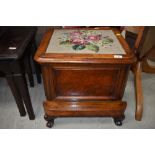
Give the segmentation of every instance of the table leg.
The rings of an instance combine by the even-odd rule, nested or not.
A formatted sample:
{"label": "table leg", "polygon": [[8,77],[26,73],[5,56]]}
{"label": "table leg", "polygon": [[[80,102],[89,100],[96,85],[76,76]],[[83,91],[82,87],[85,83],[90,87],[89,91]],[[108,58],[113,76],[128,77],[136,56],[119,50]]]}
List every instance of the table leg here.
{"label": "table leg", "polygon": [[26,114],[25,108],[20,94],[18,88],[17,88],[14,80],[12,75],[7,75],[6,78],[10,88],[15,99],[17,106],[19,110],[20,116],[25,116]]}
{"label": "table leg", "polygon": [[34,56],[37,49],[36,42],[34,41],[32,45],[32,61],[34,64],[34,66],[37,78],[37,81],[40,85],[41,81],[41,72],[40,65],[34,61]]}
{"label": "table leg", "polygon": [[30,55],[26,55],[28,56],[25,56],[25,60],[23,61],[25,61],[25,65],[26,73],[27,73],[30,84],[30,87],[34,87],[34,82],[33,75],[32,68],[30,60]]}
{"label": "table leg", "polygon": [[31,101],[27,85],[25,77],[23,74],[14,74],[14,78],[19,89],[23,100],[27,110],[29,117],[30,121],[31,120],[35,119],[35,117]]}
{"label": "table leg", "polygon": [[38,65],[35,61],[34,63],[35,68],[37,79],[37,81],[40,85],[41,83],[41,73],[39,63]]}

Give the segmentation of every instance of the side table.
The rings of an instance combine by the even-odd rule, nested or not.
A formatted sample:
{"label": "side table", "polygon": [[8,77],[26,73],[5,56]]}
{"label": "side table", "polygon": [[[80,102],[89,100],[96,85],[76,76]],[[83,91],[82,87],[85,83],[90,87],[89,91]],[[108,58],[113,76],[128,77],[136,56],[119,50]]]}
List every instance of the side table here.
{"label": "side table", "polygon": [[[35,33],[36,29],[32,27],[19,27],[12,29],[8,29],[8,30],[5,34],[5,35],[0,37],[0,70],[4,73],[11,90],[14,97],[19,110],[21,116],[25,116],[27,110],[28,116],[29,114],[29,119],[33,120],[35,117],[30,97],[25,76],[24,63],[23,65],[24,59],[28,54],[26,50],[26,49],[29,45]],[[26,107],[26,111],[25,111],[25,107]]]}

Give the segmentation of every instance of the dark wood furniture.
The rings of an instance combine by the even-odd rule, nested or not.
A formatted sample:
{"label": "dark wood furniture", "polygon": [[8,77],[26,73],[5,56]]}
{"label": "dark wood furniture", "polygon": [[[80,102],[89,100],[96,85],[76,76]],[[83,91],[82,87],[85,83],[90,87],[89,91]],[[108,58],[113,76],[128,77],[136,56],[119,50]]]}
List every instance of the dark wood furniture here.
{"label": "dark wood furniture", "polygon": [[[142,120],[143,110],[143,98],[142,83],[141,72],[143,71],[149,73],[155,73],[155,67],[149,65],[148,62],[148,58],[151,53],[155,51],[155,27],[148,27],[140,26],[142,27],[138,27],[126,28],[127,30],[126,35],[126,39],[130,46],[132,50],[136,57],[136,62],[132,65],[131,70],[134,72],[135,86],[136,104],[135,117],[136,120],[140,121]],[[133,31],[129,31],[131,28]],[[134,28],[137,30],[135,31],[134,32]]]}
{"label": "dark wood furniture", "polygon": [[[115,29],[104,28],[100,28],[95,30],[97,31],[99,30],[104,32],[108,31],[112,32],[116,38],[116,39],[124,51],[124,54],[115,54],[115,50],[113,54],[108,54],[103,52],[103,54],[92,53],[70,53],[66,52],[62,53],[57,51],[53,51],[49,52],[49,46],[54,47],[57,45],[51,43],[55,30],[51,29],[45,34],[37,51],[35,57],[36,61],[41,64],[42,73],[44,84],[46,99],[44,102],[45,117],[44,117],[47,121],[47,126],[52,127],[54,122],[54,118],[59,117],[70,117],[74,116],[76,117],[80,116],[91,117],[95,116],[96,117],[102,116],[109,117],[113,117],[116,125],[121,125],[124,118],[124,113],[127,104],[122,99],[126,84],[129,70],[131,64],[135,61],[134,56],[130,49],[128,45],[121,35],[120,32]],[[90,28],[80,30],[94,30]]]}
{"label": "dark wood furniture", "polygon": [[[8,27],[7,31],[0,37],[0,71],[4,73],[11,90],[14,97],[19,110],[21,116],[25,116],[26,115],[25,106],[30,119],[32,120],[36,118],[35,117],[33,110],[31,101],[25,77],[25,70],[27,70],[29,79],[30,81],[30,85],[32,86],[34,85],[32,72],[30,62],[30,56],[32,47],[32,41],[33,41],[36,30],[36,28],[32,27]],[[24,61],[25,62],[26,62],[27,69],[25,69]]]}

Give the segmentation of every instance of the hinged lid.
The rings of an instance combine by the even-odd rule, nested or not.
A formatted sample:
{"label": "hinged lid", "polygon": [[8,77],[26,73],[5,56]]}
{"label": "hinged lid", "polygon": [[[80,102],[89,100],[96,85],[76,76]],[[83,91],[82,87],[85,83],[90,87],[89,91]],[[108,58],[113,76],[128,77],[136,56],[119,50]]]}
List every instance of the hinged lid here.
{"label": "hinged lid", "polygon": [[100,28],[101,29],[92,29],[88,28],[86,29],[59,29],[49,30],[45,35],[42,41],[35,58],[38,62],[42,63],[49,62],[73,62],[77,63],[81,62],[86,63],[131,63],[134,61],[134,56],[125,40],[117,30]]}

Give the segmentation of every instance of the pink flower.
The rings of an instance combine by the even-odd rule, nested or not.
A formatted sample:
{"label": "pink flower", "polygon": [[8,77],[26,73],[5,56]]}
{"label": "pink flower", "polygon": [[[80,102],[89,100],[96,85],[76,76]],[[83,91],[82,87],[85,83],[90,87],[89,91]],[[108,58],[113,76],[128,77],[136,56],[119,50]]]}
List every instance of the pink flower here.
{"label": "pink flower", "polygon": [[71,42],[74,44],[84,44],[85,41],[83,39],[79,38],[72,38]]}
{"label": "pink flower", "polygon": [[75,36],[79,36],[83,33],[79,31],[73,31],[75,32],[71,32],[70,34],[73,38]]}
{"label": "pink flower", "polygon": [[87,40],[94,41],[99,41],[101,39],[101,35],[91,35],[87,37]]}

